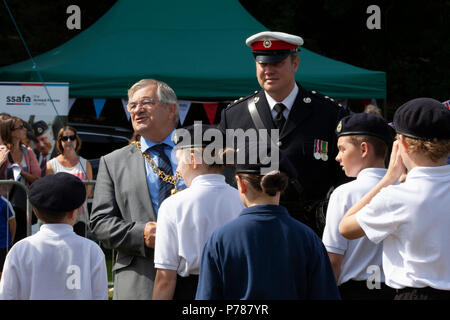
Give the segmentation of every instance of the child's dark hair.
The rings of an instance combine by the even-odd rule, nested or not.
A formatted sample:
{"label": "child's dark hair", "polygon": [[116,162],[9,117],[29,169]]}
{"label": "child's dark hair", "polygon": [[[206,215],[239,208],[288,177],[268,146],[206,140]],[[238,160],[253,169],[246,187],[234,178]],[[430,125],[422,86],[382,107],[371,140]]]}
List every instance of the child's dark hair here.
{"label": "child's dark hair", "polygon": [[279,171],[275,171],[264,175],[251,174],[245,173],[238,173],[237,175],[242,179],[248,181],[253,188],[258,191],[266,194],[270,196],[275,196],[277,192],[283,192],[287,188],[289,179],[285,173]]}
{"label": "child's dark hair", "polygon": [[68,212],[57,212],[43,209],[39,209],[35,207],[34,209],[37,217],[43,222],[46,223],[52,224],[57,223],[61,223],[64,219],[67,213]]}

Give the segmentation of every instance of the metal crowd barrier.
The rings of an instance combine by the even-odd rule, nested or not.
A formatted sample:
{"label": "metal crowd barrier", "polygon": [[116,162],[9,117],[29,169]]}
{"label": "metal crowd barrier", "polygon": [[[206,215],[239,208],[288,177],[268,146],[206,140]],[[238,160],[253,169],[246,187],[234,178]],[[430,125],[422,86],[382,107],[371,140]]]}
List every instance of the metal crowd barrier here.
{"label": "metal crowd barrier", "polygon": [[[25,191],[26,195],[26,201],[27,229],[26,227],[27,236],[31,235],[31,231],[32,211],[31,204],[29,200],[29,191],[26,185],[23,184],[17,181],[11,180],[0,180],[0,186],[5,185],[11,185],[11,188],[6,189],[6,198],[9,202],[10,193],[10,189],[12,189],[12,186],[16,186],[23,189]],[[7,223],[7,228],[9,228],[9,223]],[[9,231],[9,229],[6,230]]]}

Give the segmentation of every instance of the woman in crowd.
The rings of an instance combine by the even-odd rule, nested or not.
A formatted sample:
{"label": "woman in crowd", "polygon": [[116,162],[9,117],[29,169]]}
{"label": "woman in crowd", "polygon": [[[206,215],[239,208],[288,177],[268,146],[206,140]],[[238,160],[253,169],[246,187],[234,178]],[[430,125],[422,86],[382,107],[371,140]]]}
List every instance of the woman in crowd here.
{"label": "woman in crowd", "polygon": [[[92,180],[92,167],[89,161],[78,155],[78,153],[81,148],[82,142],[77,133],[76,129],[70,126],[66,126],[61,128],[57,136],[57,140],[56,145],[59,155],[47,162],[46,175],[55,174],[59,172],[66,172],[75,175],[83,181],[88,180]],[[79,235],[86,236],[87,232],[87,225],[89,220],[87,207],[87,203],[85,201],[83,205],[80,209],[79,208],[77,221],[74,227],[74,231]],[[88,198],[91,194],[91,187],[86,184]]]}
{"label": "woman in crowd", "polygon": [[[35,155],[31,148],[25,146],[23,142],[26,138],[26,128],[22,119],[14,116],[9,118],[3,118],[0,124],[1,140],[9,151],[6,159],[2,167],[2,175],[7,179],[18,181],[24,184],[28,187],[41,176],[39,166]],[[27,236],[26,193],[21,187],[13,187],[10,193],[10,200],[13,205],[16,215],[17,225],[17,229],[15,238],[15,242],[19,241]]]}

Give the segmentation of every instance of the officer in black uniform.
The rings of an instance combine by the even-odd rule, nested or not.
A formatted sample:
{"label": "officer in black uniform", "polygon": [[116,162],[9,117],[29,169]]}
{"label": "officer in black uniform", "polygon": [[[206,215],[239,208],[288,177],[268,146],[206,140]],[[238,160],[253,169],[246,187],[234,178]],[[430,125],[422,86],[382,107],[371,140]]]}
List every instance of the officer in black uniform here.
{"label": "officer in black uniform", "polygon": [[298,46],[303,44],[303,39],[297,36],[279,32],[261,32],[248,38],[245,43],[251,48],[255,59],[257,78],[262,90],[231,104],[221,113],[220,129],[267,129],[270,133],[272,129],[279,129],[278,139],[274,140],[272,135],[272,143],[281,148],[297,171],[297,179],[292,179],[288,188],[282,196],[280,204],[286,207],[291,215],[309,226],[320,236],[323,229],[327,195],[331,188],[347,181],[335,158],[337,154],[335,128],[340,119],[348,114],[348,110],[330,98],[313,91],[308,91],[295,81],[295,74],[299,65]]}

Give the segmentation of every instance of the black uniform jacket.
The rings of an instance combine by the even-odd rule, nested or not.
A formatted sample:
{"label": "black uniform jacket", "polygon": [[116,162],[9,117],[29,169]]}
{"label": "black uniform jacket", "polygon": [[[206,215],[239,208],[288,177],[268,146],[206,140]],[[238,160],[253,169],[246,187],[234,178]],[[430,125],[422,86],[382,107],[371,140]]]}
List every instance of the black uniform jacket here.
{"label": "black uniform jacket", "polygon": [[[288,201],[307,203],[324,199],[331,186],[336,186],[345,181],[345,176],[335,158],[337,154],[337,138],[335,132],[336,127],[340,119],[348,114],[348,110],[330,98],[313,91],[307,91],[298,84],[299,92],[292,107],[287,120],[280,134],[278,144],[297,171],[297,178],[303,190],[299,196],[298,189],[290,185],[281,199],[281,203]],[[232,104],[222,111],[220,129],[243,129],[256,128],[252,120],[248,107],[248,100],[253,99],[263,122],[267,130],[276,129],[264,91],[255,93]],[[324,157],[324,151],[318,160],[313,154],[325,149],[326,142],[328,149]],[[323,149],[317,150],[320,145]],[[292,208],[287,209],[292,213]]]}

